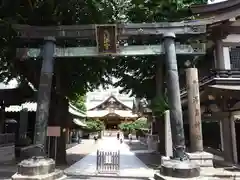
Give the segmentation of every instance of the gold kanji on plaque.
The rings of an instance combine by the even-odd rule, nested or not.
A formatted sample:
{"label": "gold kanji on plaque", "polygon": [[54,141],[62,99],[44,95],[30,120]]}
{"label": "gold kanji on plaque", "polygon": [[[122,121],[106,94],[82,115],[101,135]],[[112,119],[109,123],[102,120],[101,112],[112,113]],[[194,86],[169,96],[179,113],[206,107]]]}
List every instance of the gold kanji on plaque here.
{"label": "gold kanji on plaque", "polygon": [[98,53],[112,54],[116,53],[117,49],[117,26],[115,25],[96,25],[96,39],[97,43]]}

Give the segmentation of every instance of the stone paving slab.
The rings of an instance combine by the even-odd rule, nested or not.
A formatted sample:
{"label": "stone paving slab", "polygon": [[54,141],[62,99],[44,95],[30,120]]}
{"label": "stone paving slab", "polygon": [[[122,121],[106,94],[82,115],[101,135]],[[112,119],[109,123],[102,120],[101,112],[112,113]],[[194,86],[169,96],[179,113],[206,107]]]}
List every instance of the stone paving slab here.
{"label": "stone paving slab", "polygon": [[14,150],[15,152],[14,147],[15,146],[11,145],[9,146],[0,147],[0,164],[10,163],[10,162],[14,161],[15,157]]}
{"label": "stone paving slab", "polygon": [[232,170],[225,168],[202,168],[201,171],[201,175],[208,177],[212,176],[216,177],[225,178],[223,177],[230,178],[239,178],[240,180],[240,170],[238,169],[234,170],[233,168]]}
{"label": "stone paving slab", "polygon": [[[68,178],[64,180],[116,180],[116,178],[114,177],[88,177],[84,178],[85,177],[81,178]],[[119,180],[139,180],[141,179],[127,178],[119,178]],[[142,180],[144,180],[143,178]]]}
{"label": "stone paving slab", "polygon": [[[96,144],[94,140],[89,139],[87,140],[82,140],[82,142],[81,143],[66,150],[67,156],[67,157],[68,166],[70,166],[82,159],[87,155],[90,153],[95,152],[98,147],[99,143],[100,145],[101,140],[99,140]],[[64,170],[66,168],[65,166]]]}

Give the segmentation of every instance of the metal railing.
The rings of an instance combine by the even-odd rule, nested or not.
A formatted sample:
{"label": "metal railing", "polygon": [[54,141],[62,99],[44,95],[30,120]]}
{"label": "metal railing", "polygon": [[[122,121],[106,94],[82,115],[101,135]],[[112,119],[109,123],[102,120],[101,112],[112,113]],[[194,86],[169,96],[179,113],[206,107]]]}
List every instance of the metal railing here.
{"label": "metal railing", "polygon": [[107,151],[97,150],[97,173],[117,174],[119,173],[120,167],[120,151]]}
{"label": "metal railing", "polygon": [[0,145],[14,144],[15,140],[15,133],[7,133],[3,134],[0,134]]}

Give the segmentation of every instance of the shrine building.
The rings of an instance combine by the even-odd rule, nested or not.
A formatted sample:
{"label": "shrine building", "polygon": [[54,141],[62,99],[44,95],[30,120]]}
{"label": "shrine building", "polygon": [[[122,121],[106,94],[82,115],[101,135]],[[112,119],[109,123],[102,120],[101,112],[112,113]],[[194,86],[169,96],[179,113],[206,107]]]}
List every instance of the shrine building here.
{"label": "shrine building", "polygon": [[118,125],[122,122],[128,121],[130,122],[136,120],[138,117],[138,115],[132,113],[132,106],[133,98],[129,97],[129,96],[124,94],[120,94],[117,90],[107,90],[103,91],[99,90],[98,91],[92,92],[87,93],[87,98],[86,102],[87,110],[87,117],[90,118],[98,119],[104,122],[105,126],[106,129],[115,130],[113,129],[118,129]]}

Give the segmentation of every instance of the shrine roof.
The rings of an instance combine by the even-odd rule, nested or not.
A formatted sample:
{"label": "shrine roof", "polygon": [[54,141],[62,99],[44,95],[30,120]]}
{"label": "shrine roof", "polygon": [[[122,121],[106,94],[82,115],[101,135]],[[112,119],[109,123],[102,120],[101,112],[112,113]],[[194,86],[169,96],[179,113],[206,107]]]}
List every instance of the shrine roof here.
{"label": "shrine roof", "polygon": [[94,106],[90,108],[89,107],[89,111],[91,111],[97,108],[106,103],[112,99],[116,100],[114,101],[120,103],[122,106],[130,110],[132,110],[132,108],[125,103],[120,100],[115,96],[114,95],[110,95],[110,96],[106,98],[106,99]]}
{"label": "shrine roof", "polygon": [[[195,5],[190,8],[192,12],[192,13],[196,15],[196,22],[200,24],[204,24],[207,25],[207,32],[210,32],[210,35],[213,35],[213,37],[218,36],[223,36],[226,34],[231,34],[231,33],[239,30],[237,26],[240,26],[237,23],[240,16],[240,0],[229,0],[227,1],[219,2],[211,4],[199,5]],[[211,30],[215,30],[212,33]]]}
{"label": "shrine roof", "polygon": [[230,20],[236,18],[240,16],[240,0],[229,0],[225,1],[211,4],[197,5],[191,6],[191,8],[190,8],[193,14],[198,15],[197,19],[196,21],[201,24],[202,23],[208,25],[209,25]]}
{"label": "shrine roof", "polygon": [[225,11],[230,9],[231,8],[239,8],[240,4],[240,0],[226,0],[228,1],[224,1],[216,3],[200,5],[195,5],[191,7],[191,9],[194,14],[209,13],[216,13],[220,11]]}

